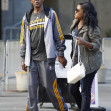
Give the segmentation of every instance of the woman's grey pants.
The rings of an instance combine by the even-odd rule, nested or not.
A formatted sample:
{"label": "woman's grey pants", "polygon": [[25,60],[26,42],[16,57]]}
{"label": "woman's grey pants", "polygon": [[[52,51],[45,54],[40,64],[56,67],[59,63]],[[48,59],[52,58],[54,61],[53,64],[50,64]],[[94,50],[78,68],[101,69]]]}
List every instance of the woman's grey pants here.
{"label": "woman's grey pants", "polygon": [[65,104],[63,99],[61,95],[61,91],[57,84],[57,81],[55,71],[55,63],[48,64],[46,61],[36,61],[35,60],[31,61],[31,63],[29,77],[29,83],[28,88],[29,96],[28,100],[27,109],[30,111],[38,111],[38,107],[37,105],[38,101],[37,94],[38,85],[40,84],[45,88],[48,95],[50,99],[53,104],[53,105],[57,111],[67,111],[67,109],[68,109],[66,104]]}

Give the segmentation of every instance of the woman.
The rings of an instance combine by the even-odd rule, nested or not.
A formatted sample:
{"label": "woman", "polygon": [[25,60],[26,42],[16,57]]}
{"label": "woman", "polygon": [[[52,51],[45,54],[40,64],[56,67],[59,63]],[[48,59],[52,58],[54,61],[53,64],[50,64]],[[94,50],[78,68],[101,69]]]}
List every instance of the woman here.
{"label": "woman", "polygon": [[[70,84],[69,86],[69,90],[74,99],[77,104],[77,105],[80,110],[81,111],[91,111],[90,105],[91,101],[91,87],[94,77],[101,65],[101,52],[99,51],[100,45],[100,30],[98,26],[97,14],[94,7],[92,3],[88,2],[83,2],[85,3],[79,3],[75,12],[75,18],[71,27],[72,37],[73,35],[72,50],[71,57],[72,57],[74,50],[75,42],[77,39],[77,43],[80,47],[80,52],[81,60],[84,64],[86,69],[86,75],[83,79],[78,82],[74,84]],[[76,49],[75,56],[74,58],[73,65],[77,64],[78,57],[77,48]],[[80,93],[79,89],[81,83],[81,91]]]}

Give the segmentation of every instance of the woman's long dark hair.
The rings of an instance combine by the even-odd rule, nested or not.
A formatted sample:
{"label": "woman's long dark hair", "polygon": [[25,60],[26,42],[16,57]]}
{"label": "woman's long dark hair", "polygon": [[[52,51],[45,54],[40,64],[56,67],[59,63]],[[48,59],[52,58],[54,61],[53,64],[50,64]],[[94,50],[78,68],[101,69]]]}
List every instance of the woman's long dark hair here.
{"label": "woman's long dark hair", "polygon": [[84,18],[85,22],[84,23],[85,25],[90,26],[93,28],[96,28],[94,27],[98,26],[97,12],[96,11],[92,3],[90,2],[86,2],[82,3],[79,3],[79,4],[83,10],[85,15]]}

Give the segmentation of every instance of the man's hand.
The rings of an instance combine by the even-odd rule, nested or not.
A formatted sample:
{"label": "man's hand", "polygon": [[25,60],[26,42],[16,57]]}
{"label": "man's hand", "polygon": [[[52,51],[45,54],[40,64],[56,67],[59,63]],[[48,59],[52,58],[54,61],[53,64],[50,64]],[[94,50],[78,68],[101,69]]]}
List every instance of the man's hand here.
{"label": "man's hand", "polygon": [[65,68],[66,64],[67,66],[67,61],[65,57],[59,57],[58,55],[58,59],[60,63],[61,63],[64,68]]}
{"label": "man's hand", "polygon": [[24,62],[22,62],[21,65],[22,66],[22,70],[26,71],[27,73],[27,65],[26,67]]}

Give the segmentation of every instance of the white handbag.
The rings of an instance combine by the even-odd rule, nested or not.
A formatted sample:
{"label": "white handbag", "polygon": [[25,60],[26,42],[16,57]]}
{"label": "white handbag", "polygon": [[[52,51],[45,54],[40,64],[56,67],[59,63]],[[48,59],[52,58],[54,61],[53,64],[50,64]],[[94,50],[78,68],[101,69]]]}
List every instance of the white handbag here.
{"label": "white handbag", "polygon": [[[84,65],[81,61],[80,54],[80,48],[78,44],[78,63],[70,69],[67,71],[67,82],[73,84],[77,82],[83,78],[85,77],[85,69]],[[72,59],[72,63],[74,61],[75,53],[75,49],[74,51]],[[75,48],[76,49],[77,44],[77,40],[76,39]]]}

